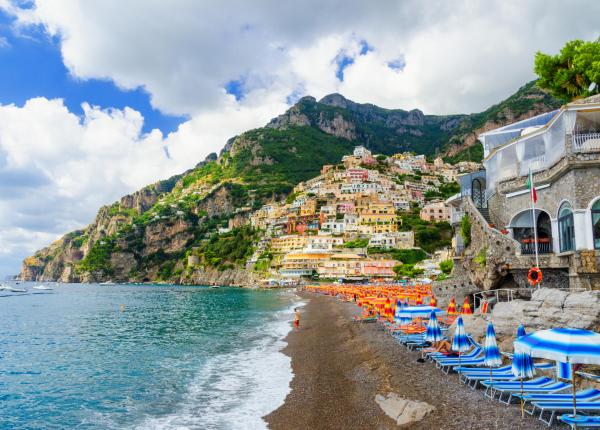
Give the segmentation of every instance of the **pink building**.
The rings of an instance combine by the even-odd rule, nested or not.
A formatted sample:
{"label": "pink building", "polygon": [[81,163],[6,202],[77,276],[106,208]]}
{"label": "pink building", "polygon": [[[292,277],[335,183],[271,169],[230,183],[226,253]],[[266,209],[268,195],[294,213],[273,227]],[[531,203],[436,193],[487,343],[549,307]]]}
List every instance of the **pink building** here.
{"label": "pink building", "polygon": [[368,179],[368,171],[365,169],[352,168],[354,169],[348,169],[347,172],[347,178],[353,181],[367,181]]}
{"label": "pink building", "polygon": [[350,202],[346,202],[342,203],[337,204],[337,213],[343,214],[350,213],[355,213],[355,207],[354,203]]}
{"label": "pink building", "polygon": [[361,262],[361,271],[363,276],[380,277],[391,277],[395,275],[393,268],[397,263],[395,260],[383,259],[381,260],[366,260]]}
{"label": "pink building", "polygon": [[424,206],[421,210],[420,214],[420,218],[426,221],[450,221],[451,213],[451,208],[442,201],[438,201],[436,202],[432,202]]}

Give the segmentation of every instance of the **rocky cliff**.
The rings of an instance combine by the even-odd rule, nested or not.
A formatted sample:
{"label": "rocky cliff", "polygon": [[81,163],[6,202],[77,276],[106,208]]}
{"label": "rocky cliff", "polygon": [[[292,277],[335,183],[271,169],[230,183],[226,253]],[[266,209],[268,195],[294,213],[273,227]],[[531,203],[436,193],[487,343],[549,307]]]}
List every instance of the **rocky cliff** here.
{"label": "rocky cliff", "polygon": [[[245,284],[255,282],[251,275],[241,270],[257,238],[244,227],[244,213],[288,194],[297,183],[317,175],[322,165],[336,163],[357,144],[365,145],[377,153],[389,154],[406,150],[432,154],[473,142],[473,134],[477,129],[555,108],[558,103],[531,83],[521,89],[512,97],[480,114],[438,116],[426,115],[419,110],[384,109],[371,104],[355,103],[338,94],[331,94],[318,101],[312,97],[304,97],[287,111],[262,128],[251,130],[228,140],[220,155],[211,154],[194,168],[170,179],[153,184],[100,209],[94,221],[88,227],[67,234],[57,241],[24,260],[20,278],[28,280],[56,280],[74,282],[101,281],[154,281],[200,283]],[[215,233],[225,227],[235,228],[230,236],[220,236]],[[189,256],[198,257],[198,264],[189,265]]]}

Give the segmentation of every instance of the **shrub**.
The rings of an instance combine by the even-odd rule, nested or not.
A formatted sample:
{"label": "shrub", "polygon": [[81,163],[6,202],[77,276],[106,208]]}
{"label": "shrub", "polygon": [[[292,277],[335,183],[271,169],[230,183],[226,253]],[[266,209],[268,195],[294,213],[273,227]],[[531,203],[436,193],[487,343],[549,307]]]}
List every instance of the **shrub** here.
{"label": "shrub", "polygon": [[474,262],[483,267],[485,267],[486,263],[487,255],[487,248],[482,248],[473,259]]}
{"label": "shrub", "polygon": [[450,259],[440,262],[440,269],[443,273],[447,275],[451,273],[453,269],[454,265],[454,264],[453,260],[448,260]]}
{"label": "shrub", "polygon": [[460,231],[461,236],[464,242],[465,247],[469,246],[471,242],[471,221],[468,215],[465,214],[461,220]]}

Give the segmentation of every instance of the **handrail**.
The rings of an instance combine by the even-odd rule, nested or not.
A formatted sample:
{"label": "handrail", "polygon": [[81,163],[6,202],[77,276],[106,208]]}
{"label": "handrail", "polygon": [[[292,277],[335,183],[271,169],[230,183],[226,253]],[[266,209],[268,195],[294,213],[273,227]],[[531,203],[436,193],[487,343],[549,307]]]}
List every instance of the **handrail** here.
{"label": "handrail", "polygon": [[600,133],[595,132],[593,133],[572,133],[573,145],[573,150],[576,152],[580,152],[590,150],[600,150]]}

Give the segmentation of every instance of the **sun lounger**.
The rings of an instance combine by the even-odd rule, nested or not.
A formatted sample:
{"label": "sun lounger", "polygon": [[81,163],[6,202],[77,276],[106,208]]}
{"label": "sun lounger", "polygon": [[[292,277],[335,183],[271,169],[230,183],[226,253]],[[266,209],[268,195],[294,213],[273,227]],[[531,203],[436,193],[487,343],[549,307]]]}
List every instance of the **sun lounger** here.
{"label": "sun lounger", "polygon": [[[537,388],[527,388],[523,390],[523,393],[532,394],[546,394],[557,393],[572,388],[572,385],[561,381],[557,381],[550,384]],[[499,401],[506,404],[510,404],[513,398],[519,398],[514,395],[521,392],[520,388],[515,388],[499,390],[500,394]],[[508,394],[508,397],[506,401],[502,400],[503,394]]]}
{"label": "sun lounger", "polygon": [[560,416],[559,420],[569,425],[572,429],[576,428],[581,430],[587,428],[600,428],[600,415],[592,416],[586,416],[578,415],[574,418],[573,415],[566,414]]}
{"label": "sun lounger", "polygon": [[[556,402],[558,403],[570,401],[572,400],[572,393],[542,393],[544,394],[536,393],[535,394],[529,393],[525,393],[522,397],[526,403],[531,403],[531,408],[527,408],[524,410],[532,416],[535,412],[536,408],[533,404],[533,402]],[[577,401],[593,401],[600,400],[600,390],[591,388],[576,392]],[[513,396],[517,398],[521,398],[521,393],[514,393]]]}
{"label": "sun lounger", "polygon": [[[557,413],[560,412],[569,412],[573,410],[573,405],[572,400],[568,402],[533,402],[533,405],[538,409],[540,409],[540,414],[539,419],[547,424],[551,426]],[[577,402],[577,412],[591,412],[600,413],[600,401],[590,401],[586,402]],[[544,419],[544,412],[550,412],[550,417],[548,420]]]}
{"label": "sun lounger", "polygon": [[486,387],[485,392],[485,396],[494,399],[496,393],[500,390],[508,390],[512,388],[520,391],[522,386],[524,390],[531,388],[540,388],[546,385],[548,385],[554,382],[551,378],[545,377],[540,377],[538,378],[522,382],[518,380],[500,381],[486,379],[479,382]]}
{"label": "sun lounger", "polygon": [[[489,380],[490,376],[489,368],[481,367],[455,367],[453,371],[460,372],[461,377],[461,381],[474,390],[480,382]],[[516,380],[512,372],[511,365],[507,365],[492,369],[492,374],[493,382],[507,382]],[[547,369],[554,368],[555,364],[553,363],[536,363],[535,365],[536,369]]]}

